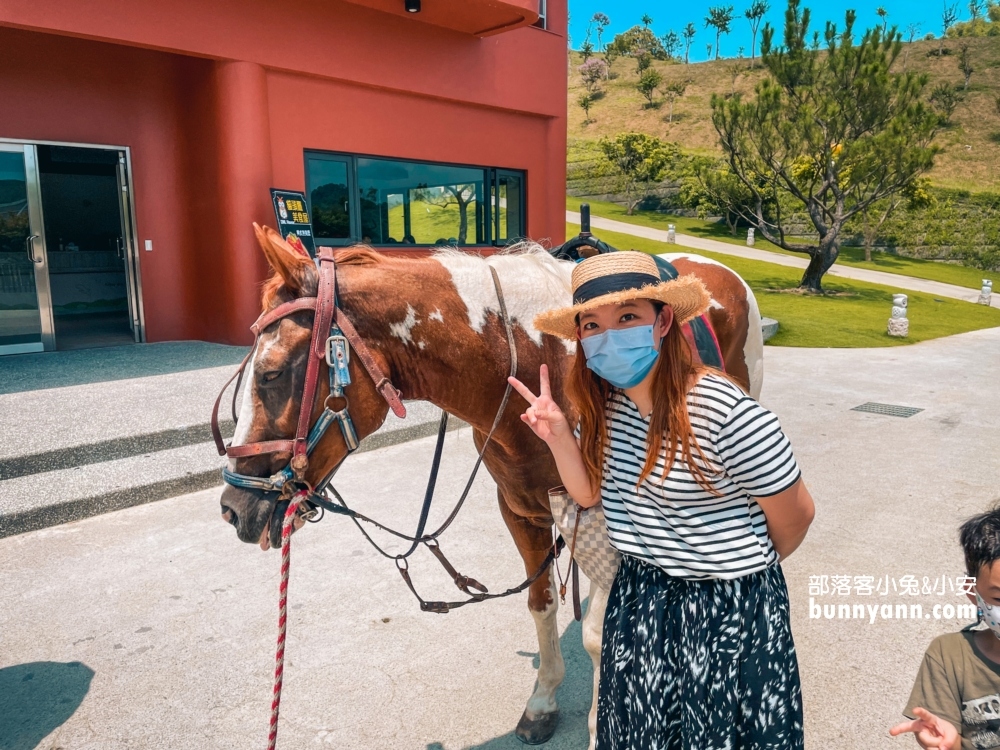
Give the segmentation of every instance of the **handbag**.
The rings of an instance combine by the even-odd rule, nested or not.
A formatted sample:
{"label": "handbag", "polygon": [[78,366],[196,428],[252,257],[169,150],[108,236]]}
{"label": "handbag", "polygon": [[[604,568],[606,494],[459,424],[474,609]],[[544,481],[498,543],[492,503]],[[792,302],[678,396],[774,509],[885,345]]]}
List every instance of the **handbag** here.
{"label": "handbag", "polygon": [[[588,508],[581,508],[567,492],[564,485],[548,490],[549,502],[556,528],[570,546],[570,565],[573,572],[575,589],[574,596],[574,608],[578,613],[579,589],[576,568],[577,564],[588,578],[606,591],[610,590],[621,561],[621,553],[610,544],[604,511],[600,503]],[[560,594],[564,599],[566,587],[556,565],[557,573],[561,583]]]}

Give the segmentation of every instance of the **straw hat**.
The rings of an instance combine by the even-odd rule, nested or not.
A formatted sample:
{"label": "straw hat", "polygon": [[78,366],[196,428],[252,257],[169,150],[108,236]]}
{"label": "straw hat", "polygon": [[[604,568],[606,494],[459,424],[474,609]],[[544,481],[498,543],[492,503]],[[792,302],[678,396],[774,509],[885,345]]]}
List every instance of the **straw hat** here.
{"label": "straw hat", "polygon": [[640,298],[659,301],[673,308],[675,321],[680,324],[704,313],[710,305],[710,296],[701,280],[693,275],[687,275],[665,282],[661,280],[658,267],[652,256],[636,251],[619,251],[590,257],[577,264],[572,273],[573,306],[550,310],[540,314],[534,320],[534,326],[537,330],[567,339],[575,339],[577,335],[577,317],[581,312],[601,306]]}

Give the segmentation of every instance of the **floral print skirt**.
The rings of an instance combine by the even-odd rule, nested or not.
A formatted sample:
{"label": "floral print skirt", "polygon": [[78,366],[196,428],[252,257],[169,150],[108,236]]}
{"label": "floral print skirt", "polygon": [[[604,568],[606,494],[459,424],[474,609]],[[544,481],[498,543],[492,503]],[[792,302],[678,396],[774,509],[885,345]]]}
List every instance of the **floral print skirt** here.
{"label": "floral print skirt", "polygon": [[674,577],[653,565],[626,554],[612,586],[604,623],[597,719],[597,750],[801,750],[803,746],[802,702],[797,662],[790,626],[787,587],[779,565],[735,579],[690,580]]}

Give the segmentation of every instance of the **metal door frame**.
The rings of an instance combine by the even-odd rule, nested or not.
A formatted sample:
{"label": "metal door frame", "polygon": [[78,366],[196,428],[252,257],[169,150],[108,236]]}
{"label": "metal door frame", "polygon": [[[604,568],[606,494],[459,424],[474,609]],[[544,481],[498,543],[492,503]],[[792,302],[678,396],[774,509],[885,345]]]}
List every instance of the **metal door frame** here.
{"label": "metal door frame", "polygon": [[[125,194],[119,204],[123,230],[127,233],[123,238],[126,249],[126,285],[130,320],[136,342],[146,343],[146,329],[139,257],[138,236],[132,170],[131,149],[127,146],[63,141],[35,140],[0,137],[0,147],[6,144],[24,147],[31,150],[35,169],[34,178],[38,193],[39,220],[42,220],[40,187],[35,147],[40,145],[95,149],[119,152],[119,186]],[[54,323],[52,316],[51,296],[48,284],[48,266],[46,255],[45,278],[51,344],[46,344],[45,351],[55,350]],[[44,224],[41,222],[42,242],[44,247]],[[43,343],[45,340],[45,321],[43,315]],[[124,153],[124,165],[120,162]],[[125,172],[122,176],[122,166]]]}
{"label": "metal door frame", "polygon": [[[9,153],[20,153],[23,157],[29,228],[29,236],[26,242],[26,252],[30,248],[30,255],[33,265],[36,299],[40,324],[40,341],[36,343],[13,344],[0,346],[0,355],[31,353],[55,350],[54,324],[45,239],[44,224],[37,156],[35,145],[21,141],[11,142],[0,140],[0,150]],[[40,257],[40,261],[34,259]]]}

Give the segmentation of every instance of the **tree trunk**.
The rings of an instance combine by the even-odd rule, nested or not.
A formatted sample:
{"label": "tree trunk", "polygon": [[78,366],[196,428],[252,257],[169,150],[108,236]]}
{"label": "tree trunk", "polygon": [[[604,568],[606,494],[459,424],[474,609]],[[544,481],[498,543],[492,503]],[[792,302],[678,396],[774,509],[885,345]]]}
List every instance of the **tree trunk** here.
{"label": "tree trunk", "polygon": [[799,288],[815,292],[822,292],[822,279],[825,274],[834,263],[839,253],[839,248],[835,246],[825,248],[821,245],[815,254],[810,257],[810,261],[799,284]]}
{"label": "tree trunk", "polygon": [[871,262],[872,258],[871,245],[866,242],[865,245],[865,262]]}
{"label": "tree trunk", "polygon": [[466,243],[468,228],[468,209],[469,203],[465,202],[459,201],[460,224],[459,228],[459,232],[457,240],[459,245],[463,245]]}

